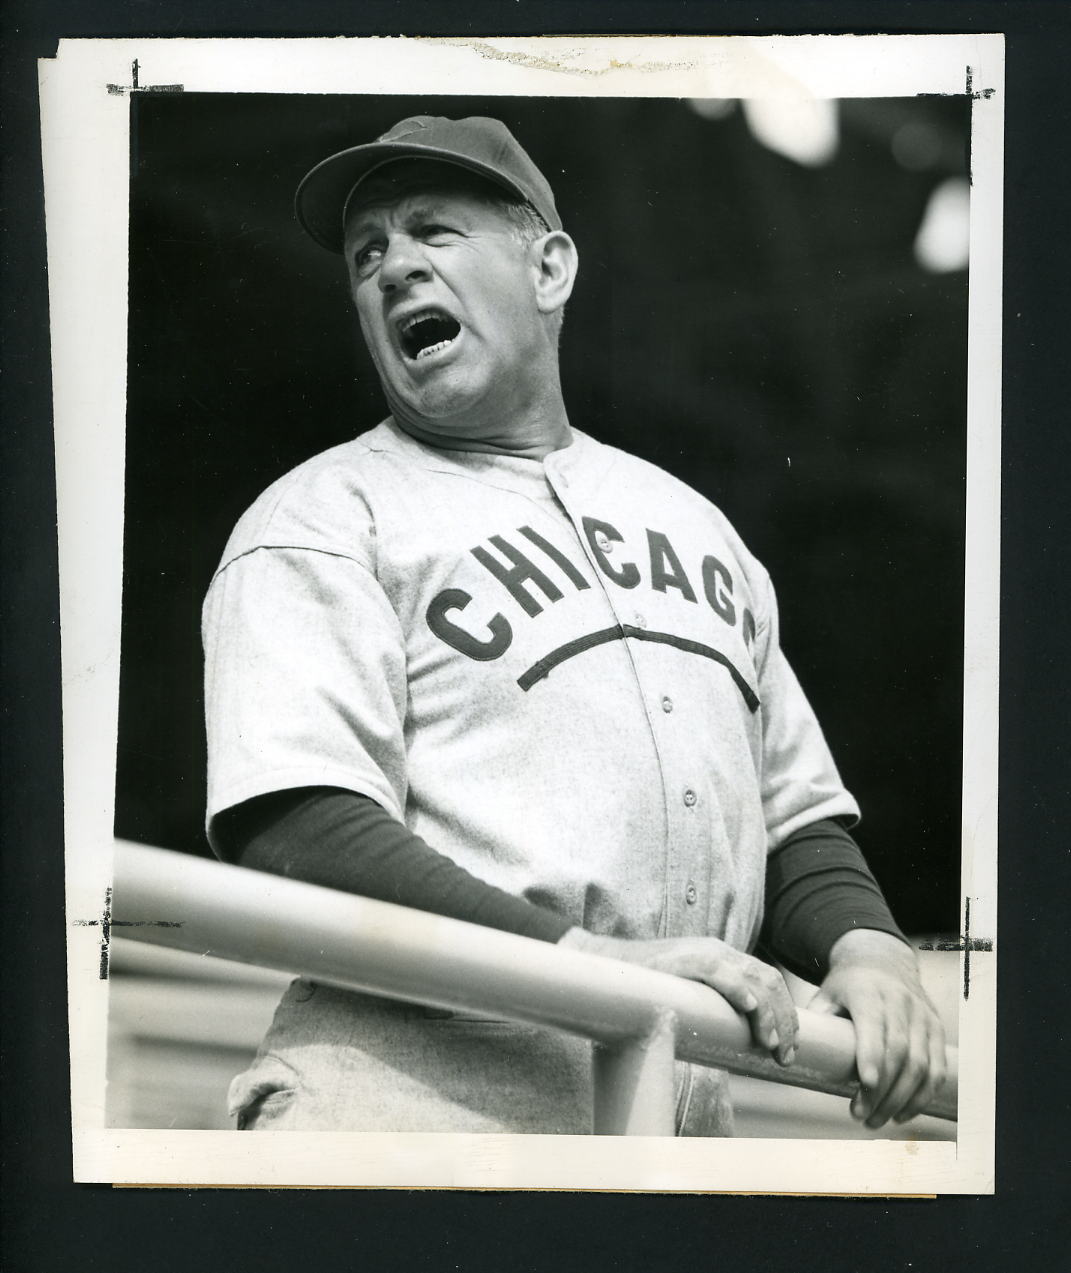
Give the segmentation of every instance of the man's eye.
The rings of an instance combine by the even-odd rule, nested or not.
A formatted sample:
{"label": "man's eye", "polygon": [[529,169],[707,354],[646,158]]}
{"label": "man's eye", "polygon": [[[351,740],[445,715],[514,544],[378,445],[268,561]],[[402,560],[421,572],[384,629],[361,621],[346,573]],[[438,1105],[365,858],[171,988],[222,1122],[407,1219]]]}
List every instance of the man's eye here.
{"label": "man's eye", "polygon": [[451,235],[455,232],[451,228],[441,224],[435,223],[424,227],[422,231],[422,235],[425,239],[438,238]]}
{"label": "man's eye", "polygon": [[358,249],[354,256],[354,264],[358,271],[367,270],[376,264],[382,255],[382,247],[377,244],[371,244]]}

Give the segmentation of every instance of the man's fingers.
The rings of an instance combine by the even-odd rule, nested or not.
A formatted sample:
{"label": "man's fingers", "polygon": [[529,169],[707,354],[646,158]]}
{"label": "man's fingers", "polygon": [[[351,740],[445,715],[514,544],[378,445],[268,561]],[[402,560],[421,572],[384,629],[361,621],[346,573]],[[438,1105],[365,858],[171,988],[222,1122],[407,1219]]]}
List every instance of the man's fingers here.
{"label": "man's fingers", "polygon": [[753,961],[749,979],[756,987],[759,1009],[753,1020],[753,1033],[758,1041],[772,1052],[781,1065],[790,1064],[795,1055],[798,1033],[798,1016],[782,976],[770,966]]}
{"label": "man's fingers", "polygon": [[751,1015],[752,1032],[756,1042],[772,1051],[779,1046],[780,1038],[777,1028],[775,1016],[770,1003],[765,1000],[760,1000],[757,1008]]}
{"label": "man's fingers", "polygon": [[[798,1016],[784,979],[776,969],[713,938],[693,939],[664,939],[631,943],[617,939],[602,939],[615,942],[615,947],[605,951],[659,970],[703,982],[719,993],[737,1011],[748,1017],[753,1039],[760,1046],[769,1049],[781,1064],[788,1065],[794,1060],[797,1046]],[[562,939],[564,944],[576,945],[577,941],[571,933]]]}
{"label": "man's fingers", "polygon": [[927,1084],[929,1064],[929,1051],[926,1037],[920,1033],[913,1037],[907,1047],[901,1050],[898,1064],[889,1066],[891,1082],[884,1095],[873,1107],[865,1122],[869,1128],[882,1127],[890,1118],[894,1118],[910,1109],[915,1098]]}
{"label": "man's fingers", "polygon": [[882,1075],[882,1063],[885,1057],[886,1045],[884,1030],[872,1021],[856,1021],[856,1034],[857,1038],[856,1059],[858,1073],[861,1082],[866,1089],[874,1092],[878,1089]]}
{"label": "man's fingers", "polygon": [[782,1064],[790,1064],[795,1054],[798,1030],[798,1018],[783,978],[773,968],[749,958],[744,966],[732,968],[719,965],[711,969],[705,980],[735,1008],[749,1017],[753,1039],[757,1044],[770,1050]]}
{"label": "man's fingers", "polygon": [[927,1032],[927,1044],[928,1054],[925,1078],[911,1098],[894,1117],[896,1122],[902,1123],[923,1112],[935,1097],[943,1084],[946,1072],[946,1059],[944,1034],[939,1022],[935,1019]]}
{"label": "man's fingers", "polygon": [[789,1066],[795,1058],[798,1040],[798,1015],[786,988],[775,999],[775,1013],[779,1045],[777,1049],[777,1058],[780,1064]]}
{"label": "man's fingers", "polygon": [[939,1019],[927,1000],[914,999],[901,1007],[898,1025],[892,1027],[886,1046],[886,1055],[883,1068],[888,1081],[885,1092],[870,1103],[870,1110],[866,1120],[868,1126],[874,1128],[881,1126],[890,1119],[904,1123],[926,1107],[943,1078],[945,1065],[943,1030]]}
{"label": "man's fingers", "polygon": [[935,1096],[943,1087],[947,1074],[947,1061],[945,1036],[943,1028],[938,1021],[938,1028],[931,1037],[930,1044],[931,1052],[930,1069],[933,1082],[933,1092]]}
{"label": "man's fingers", "polygon": [[926,1070],[922,1081],[908,1100],[892,1116],[894,1122],[898,1124],[906,1123],[925,1110],[932,1100],[936,1090],[936,1086],[930,1073]]}
{"label": "man's fingers", "polygon": [[858,1119],[868,1121],[878,1103],[884,1096],[887,1084],[883,1082],[883,1065],[887,1052],[883,1019],[879,1017],[877,1023],[874,1019],[857,1017],[854,1021],[856,1033],[856,1067],[862,1088],[852,1103],[852,1113]]}
{"label": "man's fingers", "polygon": [[906,1059],[904,1064],[881,1099],[872,1104],[870,1112],[865,1121],[868,1128],[877,1129],[883,1126],[904,1108],[906,1102],[914,1095],[925,1075],[925,1069]]}
{"label": "man's fingers", "polygon": [[742,970],[717,965],[700,978],[725,998],[727,1002],[739,1012],[750,1016],[760,1009],[760,1000],[744,977]]}
{"label": "man's fingers", "polygon": [[853,1022],[856,1035],[856,1069],[860,1085],[851,1102],[851,1114],[874,1130],[892,1119],[902,1123],[927,1107],[944,1080],[946,1066],[943,1030],[939,1018],[914,974],[909,975],[896,966],[890,974],[884,967],[834,967],[809,1007],[823,1013],[840,1005]]}

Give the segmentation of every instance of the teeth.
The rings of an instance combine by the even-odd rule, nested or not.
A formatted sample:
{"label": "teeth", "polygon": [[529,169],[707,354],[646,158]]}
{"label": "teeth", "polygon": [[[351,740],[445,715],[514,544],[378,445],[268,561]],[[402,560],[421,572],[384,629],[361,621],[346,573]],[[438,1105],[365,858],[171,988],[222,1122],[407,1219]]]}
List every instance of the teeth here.
{"label": "teeth", "polygon": [[438,352],[454,342],[451,340],[445,340],[423,349],[416,355],[417,360],[421,359]]}
{"label": "teeth", "polygon": [[429,309],[430,310],[421,311],[402,320],[399,326],[400,332],[404,334],[419,322],[429,318],[440,317],[440,311]]}

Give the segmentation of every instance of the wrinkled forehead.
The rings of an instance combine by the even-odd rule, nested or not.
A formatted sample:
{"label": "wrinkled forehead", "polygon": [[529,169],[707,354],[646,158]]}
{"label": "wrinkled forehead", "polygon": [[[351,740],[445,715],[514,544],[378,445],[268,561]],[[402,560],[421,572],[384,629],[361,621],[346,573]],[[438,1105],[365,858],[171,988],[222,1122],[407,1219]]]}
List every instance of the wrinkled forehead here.
{"label": "wrinkled forehead", "polygon": [[486,205],[501,199],[509,199],[508,193],[494,183],[451,163],[424,159],[402,159],[389,161],[372,172],[354,187],[345,203],[344,220],[347,228],[359,214],[374,208],[390,207],[414,196],[437,198],[465,197]]}

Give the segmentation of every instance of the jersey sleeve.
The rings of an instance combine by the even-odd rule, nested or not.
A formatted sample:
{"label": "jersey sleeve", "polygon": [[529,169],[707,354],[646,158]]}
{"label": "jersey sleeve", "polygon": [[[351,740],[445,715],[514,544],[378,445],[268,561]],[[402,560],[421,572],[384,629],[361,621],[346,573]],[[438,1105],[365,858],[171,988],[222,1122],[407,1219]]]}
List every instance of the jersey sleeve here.
{"label": "jersey sleeve", "polygon": [[821,819],[840,818],[853,826],[861,816],[857,803],[843,785],[819,723],[780,645],[778,606],[772,583],[764,580],[764,604],[760,607],[756,640],[756,649],[762,722],[762,773],[761,788],[768,850],[773,851],[797,830]]}
{"label": "jersey sleeve", "polygon": [[407,701],[404,640],[397,617],[369,566],[345,554],[301,547],[263,546],[244,552],[223,567],[212,582],[204,607],[206,720],[208,753],[207,836],[216,849],[212,822],[219,813],[256,796],[299,787],[332,786],[368,796],[400,820],[407,800],[403,726]]}

